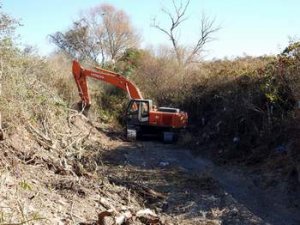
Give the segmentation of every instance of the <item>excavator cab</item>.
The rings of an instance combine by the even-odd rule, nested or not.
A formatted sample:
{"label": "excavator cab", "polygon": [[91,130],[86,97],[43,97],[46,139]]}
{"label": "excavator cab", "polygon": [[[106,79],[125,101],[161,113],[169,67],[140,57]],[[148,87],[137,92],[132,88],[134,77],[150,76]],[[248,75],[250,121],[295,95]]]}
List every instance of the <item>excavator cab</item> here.
{"label": "excavator cab", "polygon": [[147,125],[149,122],[149,115],[152,108],[152,100],[140,99],[131,99],[128,105],[126,112],[127,137],[129,139],[136,139],[138,130],[135,128],[143,125]]}
{"label": "excavator cab", "polygon": [[148,123],[149,119],[149,115],[150,111],[152,108],[152,100],[144,100],[146,99],[140,100],[136,99],[132,99],[129,103],[126,111],[126,115],[127,123],[133,124],[137,123],[138,124],[144,123]]}

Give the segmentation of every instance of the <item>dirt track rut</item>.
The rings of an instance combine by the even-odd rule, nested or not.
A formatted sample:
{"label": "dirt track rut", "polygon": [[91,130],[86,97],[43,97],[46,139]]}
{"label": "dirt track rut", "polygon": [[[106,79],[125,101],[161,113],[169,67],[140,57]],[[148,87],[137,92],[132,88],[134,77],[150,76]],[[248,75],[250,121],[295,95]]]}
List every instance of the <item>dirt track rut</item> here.
{"label": "dirt track rut", "polygon": [[[133,182],[142,182],[153,189],[167,194],[168,196],[163,205],[160,205],[164,213],[174,215],[174,219],[179,218],[185,224],[206,224],[202,222],[210,218],[212,223],[217,224],[261,224],[284,225],[296,225],[300,224],[300,210],[296,207],[288,207],[288,200],[283,193],[276,189],[264,190],[256,186],[252,178],[248,177],[246,172],[236,168],[227,168],[217,166],[209,160],[194,156],[186,149],[154,142],[141,142],[136,144],[126,143],[119,146],[106,160],[119,166],[135,170],[135,176],[130,177],[128,173],[121,175],[120,179],[127,179]],[[143,176],[137,179],[139,172],[143,172]],[[208,186],[207,183],[213,183]]]}

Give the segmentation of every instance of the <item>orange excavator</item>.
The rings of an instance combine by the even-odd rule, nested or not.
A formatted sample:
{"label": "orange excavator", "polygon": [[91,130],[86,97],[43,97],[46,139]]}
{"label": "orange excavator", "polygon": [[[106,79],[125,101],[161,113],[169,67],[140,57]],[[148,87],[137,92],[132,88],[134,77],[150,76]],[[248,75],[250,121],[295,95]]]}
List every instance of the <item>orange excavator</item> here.
{"label": "orange excavator", "polygon": [[89,109],[91,102],[90,94],[88,90],[87,77],[91,77],[113,85],[127,92],[130,99],[125,115],[126,123],[127,140],[135,140],[136,138],[145,134],[161,134],[165,142],[170,142],[174,141],[179,130],[187,126],[188,117],[187,113],[180,110],[181,109],[166,107],[157,107],[153,105],[152,100],[144,99],[139,89],[130,81],[120,74],[97,67],[95,71],[83,68],[78,61],[74,60],[72,68],[73,75],[76,82],[81,100],[80,104],[83,109]]}

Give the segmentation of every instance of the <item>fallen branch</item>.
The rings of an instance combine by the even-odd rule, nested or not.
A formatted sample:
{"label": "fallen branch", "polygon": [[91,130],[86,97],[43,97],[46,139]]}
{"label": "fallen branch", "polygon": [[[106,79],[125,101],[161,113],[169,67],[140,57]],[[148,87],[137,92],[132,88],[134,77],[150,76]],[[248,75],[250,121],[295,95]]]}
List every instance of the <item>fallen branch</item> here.
{"label": "fallen branch", "polygon": [[22,225],[33,221],[44,220],[49,220],[46,218],[35,218],[31,219],[17,223],[0,223],[0,225]]}
{"label": "fallen branch", "polygon": [[120,181],[113,178],[109,178],[109,181],[117,185],[124,186],[130,189],[135,191],[141,195],[142,195],[149,198],[155,199],[159,199],[161,200],[166,198],[167,196],[164,194],[156,191],[148,187],[143,186],[140,184],[135,183],[131,182],[124,181]]}
{"label": "fallen branch", "polygon": [[52,140],[47,136],[40,131],[34,127],[29,123],[28,124],[28,125],[30,129],[31,133],[32,131],[38,135],[43,139],[51,143],[52,143]]}

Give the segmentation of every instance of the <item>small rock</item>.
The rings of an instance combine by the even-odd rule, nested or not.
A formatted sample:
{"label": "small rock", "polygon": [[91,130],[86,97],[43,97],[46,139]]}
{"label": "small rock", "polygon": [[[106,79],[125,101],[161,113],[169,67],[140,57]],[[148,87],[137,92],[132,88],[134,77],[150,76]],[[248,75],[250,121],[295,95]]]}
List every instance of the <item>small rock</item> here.
{"label": "small rock", "polygon": [[139,210],[136,214],[137,218],[138,217],[150,216],[157,217],[156,213],[151,210],[147,208],[148,209]]}

